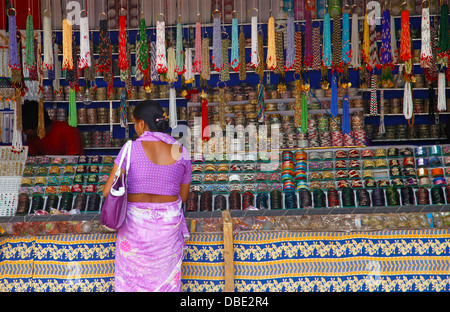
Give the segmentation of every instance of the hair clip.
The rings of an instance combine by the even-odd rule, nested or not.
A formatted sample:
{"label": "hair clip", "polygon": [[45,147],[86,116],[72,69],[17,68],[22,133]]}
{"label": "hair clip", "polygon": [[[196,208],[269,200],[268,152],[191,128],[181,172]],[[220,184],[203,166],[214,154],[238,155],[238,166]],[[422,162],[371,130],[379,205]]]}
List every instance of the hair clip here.
{"label": "hair clip", "polygon": [[169,117],[164,111],[163,118],[160,118],[156,119],[156,122],[161,121],[167,119],[165,120],[169,119]]}

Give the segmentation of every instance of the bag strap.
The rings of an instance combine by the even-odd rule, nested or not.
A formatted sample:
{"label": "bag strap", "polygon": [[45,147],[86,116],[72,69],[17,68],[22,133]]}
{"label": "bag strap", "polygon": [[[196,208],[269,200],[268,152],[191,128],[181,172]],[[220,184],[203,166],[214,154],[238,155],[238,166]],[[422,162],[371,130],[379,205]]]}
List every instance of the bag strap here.
{"label": "bag strap", "polygon": [[123,150],[119,164],[115,174],[116,177],[119,177],[120,175],[121,170],[123,162],[125,158],[125,156],[127,157],[126,168],[126,172],[127,174],[130,166],[130,164],[131,146],[132,142],[130,139],[125,145],[124,150]]}

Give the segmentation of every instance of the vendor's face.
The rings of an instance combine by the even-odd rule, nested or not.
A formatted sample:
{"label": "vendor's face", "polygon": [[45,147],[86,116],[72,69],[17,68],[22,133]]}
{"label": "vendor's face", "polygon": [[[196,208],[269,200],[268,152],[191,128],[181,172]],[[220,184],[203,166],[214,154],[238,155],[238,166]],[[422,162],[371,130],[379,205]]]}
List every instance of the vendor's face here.
{"label": "vendor's face", "polygon": [[37,135],[37,129],[23,129],[22,133],[23,132],[28,138],[31,138]]}

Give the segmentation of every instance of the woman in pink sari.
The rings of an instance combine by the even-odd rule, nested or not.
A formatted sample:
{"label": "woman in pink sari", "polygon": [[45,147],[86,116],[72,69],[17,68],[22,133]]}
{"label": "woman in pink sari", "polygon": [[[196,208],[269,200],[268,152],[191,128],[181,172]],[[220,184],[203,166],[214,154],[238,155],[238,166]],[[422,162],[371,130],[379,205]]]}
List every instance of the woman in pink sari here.
{"label": "woman in pink sari", "polygon": [[[138,104],[134,111],[134,126],[139,138],[132,143],[130,167],[127,175],[128,207],[125,224],[119,230],[117,236],[115,262],[115,291],[125,292],[138,291],[181,291],[181,266],[184,255],[185,241],[189,236],[182,209],[182,205],[187,199],[191,178],[191,166],[190,157],[185,148],[169,135],[165,133],[169,128],[167,117],[159,103],[152,101],[145,101]],[[114,176],[123,148],[119,153],[103,192],[104,196],[108,196]],[[125,164],[121,167],[124,173]]]}

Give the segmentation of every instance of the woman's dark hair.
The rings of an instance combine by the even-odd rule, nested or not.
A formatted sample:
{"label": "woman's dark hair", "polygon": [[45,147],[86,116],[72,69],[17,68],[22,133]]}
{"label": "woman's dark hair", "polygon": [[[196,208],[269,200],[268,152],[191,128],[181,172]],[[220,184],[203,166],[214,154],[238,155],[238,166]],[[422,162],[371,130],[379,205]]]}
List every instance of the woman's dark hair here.
{"label": "woman's dark hair", "polygon": [[165,118],[164,114],[165,112],[161,105],[157,101],[147,100],[143,101],[136,105],[133,113],[133,117],[137,120],[142,120],[146,123],[150,130],[150,131],[165,132],[169,131],[169,121]]}
{"label": "woman's dark hair", "polygon": [[[33,100],[25,100],[23,105],[22,108],[22,117],[23,129],[26,130],[32,130],[37,129],[38,125],[38,115],[39,109],[38,102]],[[44,108],[44,119],[45,127],[48,127],[52,122],[49,116],[47,111]]]}

